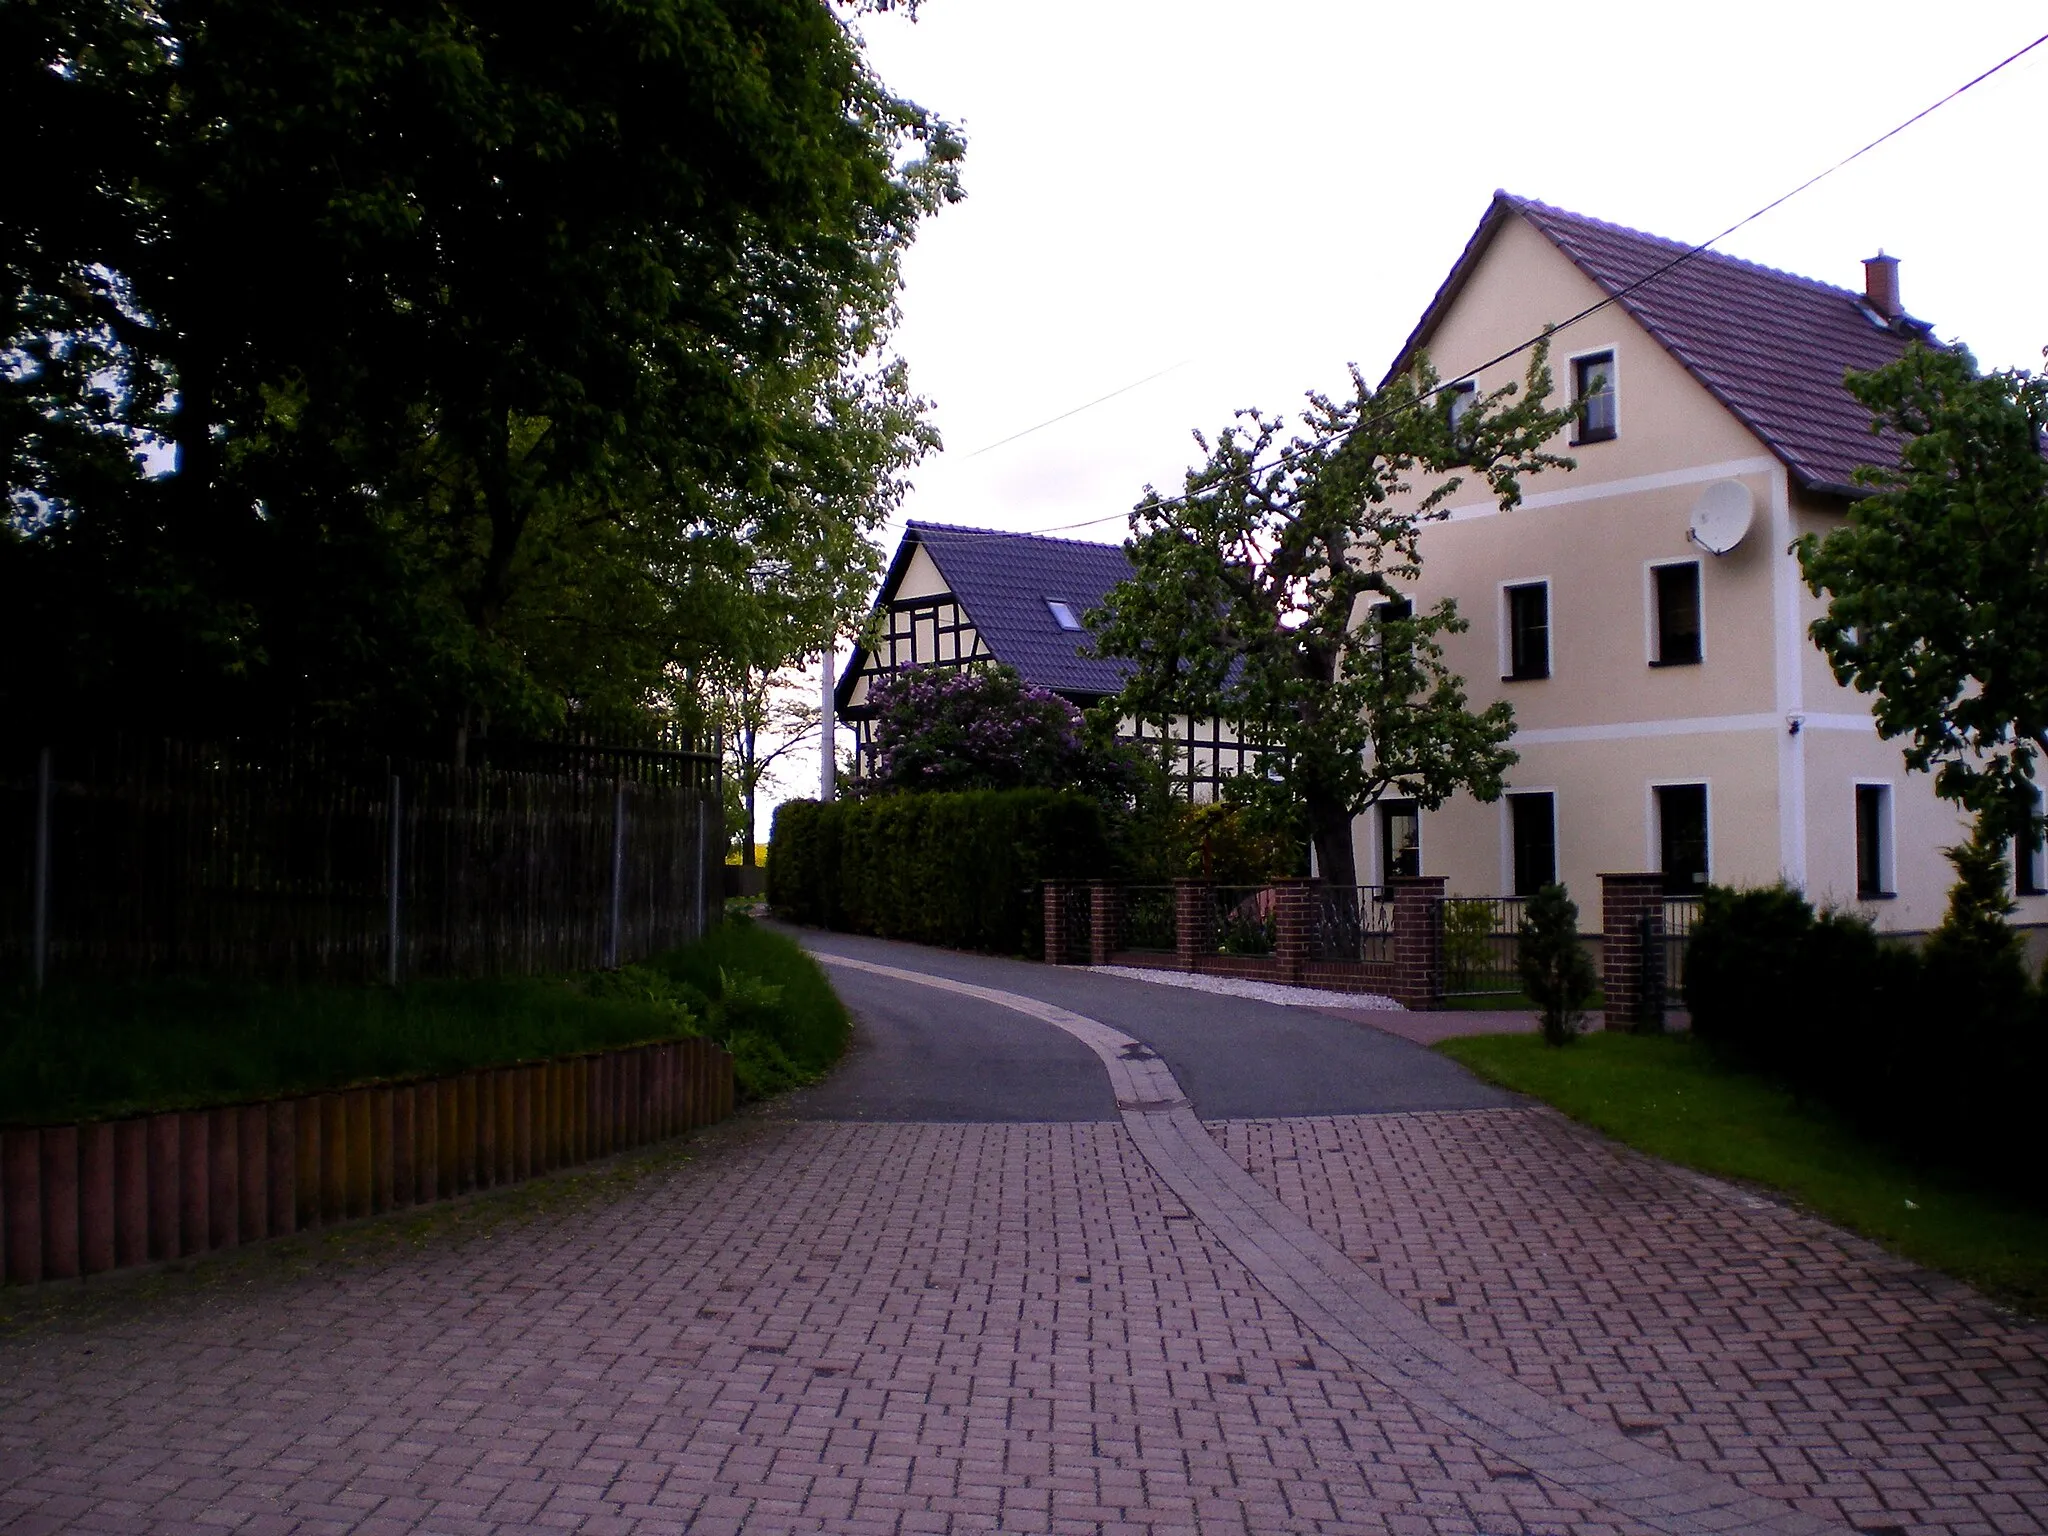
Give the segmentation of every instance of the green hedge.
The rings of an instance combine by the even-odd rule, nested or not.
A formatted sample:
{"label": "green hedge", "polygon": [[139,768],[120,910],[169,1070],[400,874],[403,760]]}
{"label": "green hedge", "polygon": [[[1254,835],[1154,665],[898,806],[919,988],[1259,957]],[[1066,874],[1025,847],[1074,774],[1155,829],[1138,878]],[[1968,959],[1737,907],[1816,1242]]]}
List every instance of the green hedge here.
{"label": "green hedge", "polygon": [[826,804],[801,800],[781,805],[774,820],[768,865],[768,902],[781,915],[803,924],[948,947],[1035,955],[1043,949],[1041,882],[1048,879],[1104,878],[1111,872],[1112,854],[1101,806],[1085,796],[1050,789],[895,795]]}
{"label": "green hedge", "polygon": [[2028,980],[2011,945],[1979,950],[1939,932],[1922,946],[1882,936],[1853,912],[1816,911],[1798,892],[1777,886],[1750,890],[1709,889],[1688,946],[1685,989],[1694,1032],[1726,1060],[1781,1080],[1804,1098],[1827,1104],[1867,1130],[1919,1154],[1989,1174],[1996,1182],[2037,1190],[2044,1159],[2036,1123],[2048,1047],[2048,997]]}

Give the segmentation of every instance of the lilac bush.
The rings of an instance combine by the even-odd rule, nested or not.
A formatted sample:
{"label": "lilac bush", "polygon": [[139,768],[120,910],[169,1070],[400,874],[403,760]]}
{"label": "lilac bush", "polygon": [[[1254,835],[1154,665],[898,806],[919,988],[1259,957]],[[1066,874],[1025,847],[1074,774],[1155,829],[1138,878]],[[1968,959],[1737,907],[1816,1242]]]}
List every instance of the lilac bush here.
{"label": "lilac bush", "polygon": [[879,790],[951,791],[976,788],[1071,787],[1089,777],[1089,749],[1082,717],[1074,705],[1047,689],[1024,682],[1011,667],[996,664],[962,668],[916,667],[877,678],[869,696],[876,710],[872,783]]}

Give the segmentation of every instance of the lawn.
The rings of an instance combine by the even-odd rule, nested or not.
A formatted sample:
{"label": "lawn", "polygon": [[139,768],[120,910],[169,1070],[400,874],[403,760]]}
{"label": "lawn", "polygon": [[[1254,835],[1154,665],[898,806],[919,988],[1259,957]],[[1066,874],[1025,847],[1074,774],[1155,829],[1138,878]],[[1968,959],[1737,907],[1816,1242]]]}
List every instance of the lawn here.
{"label": "lawn", "polygon": [[1910,1160],[1767,1080],[1725,1068],[1689,1036],[1641,1036],[1605,1032],[1587,1035],[1565,1050],[1546,1047],[1537,1036],[1476,1036],[1444,1041],[1437,1048],[1487,1079],[1546,1101],[1570,1116],[1639,1149],[1706,1173],[1768,1186],[1830,1220],[1931,1268],[1956,1276],[2036,1314],[2048,1314],[2048,1211],[1985,1188],[1961,1173]]}
{"label": "lawn", "polygon": [[416,1078],[694,1035],[709,1036],[733,1051],[740,1098],[757,1098],[814,1077],[838,1058],[851,1031],[846,1014],[817,966],[795,944],[742,918],[723,922],[698,944],[616,971],[547,977],[420,981],[401,988],[280,986],[198,979],[80,982],[55,986],[38,1001],[21,990],[0,993],[0,1125],[50,1123],[252,1100],[382,1081]]}

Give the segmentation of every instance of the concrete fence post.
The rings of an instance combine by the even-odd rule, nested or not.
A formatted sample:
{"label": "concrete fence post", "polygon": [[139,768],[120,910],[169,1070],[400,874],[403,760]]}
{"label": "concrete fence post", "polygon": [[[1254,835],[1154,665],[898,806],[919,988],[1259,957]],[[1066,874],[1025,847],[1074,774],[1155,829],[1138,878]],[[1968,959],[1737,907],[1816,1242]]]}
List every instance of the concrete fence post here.
{"label": "concrete fence post", "polygon": [[1197,971],[1201,958],[1216,953],[1216,916],[1212,884],[1204,879],[1179,879],[1174,882],[1175,902],[1175,954],[1177,967],[1184,971]]}
{"label": "concrete fence post", "polygon": [[1395,876],[1386,881],[1393,894],[1394,994],[1408,1008],[1426,1010],[1441,1006],[1444,993],[1444,963],[1442,937],[1442,909],[1447,887],[1445,876]]}
{"label": "concrete fence post", "polygon": [[1635,1022],[1646,1000],[1644,984],[1646,916],[1654,914],[1657,920],[1652,926],[1660,935],[1664,896],[1664,875],[1656,872],[1602,873],[1602,974],[1606,1028],[1626,1029]]}

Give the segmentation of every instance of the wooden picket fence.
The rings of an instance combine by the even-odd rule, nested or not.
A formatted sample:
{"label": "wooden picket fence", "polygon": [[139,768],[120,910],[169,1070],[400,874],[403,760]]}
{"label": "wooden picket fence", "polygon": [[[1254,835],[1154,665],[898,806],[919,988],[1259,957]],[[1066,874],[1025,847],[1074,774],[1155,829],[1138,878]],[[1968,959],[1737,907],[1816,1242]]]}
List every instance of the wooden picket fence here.
{"label": "wooden picket fence", "polygon": [[0,1272],[11,1284],[73,1278],[213,1252],[507,1185],[676,1135],[725,1118],[733,1109],[732,1057],[706,1039],[687,1040],[476,1071],[436,1079],[98,1122],[0,1131]]}
{"label": "wooden picket fence", "polygon": [[0,968],[40,986],[45,977],[110,973],[233,975],[330,982],[562,972],[626,963],[700,937],[722,901],[723,811],[716,754],[585,746],[478,747],[469,766],[365,759],[324,744],[131,742],[39,750],[30,742],[0,752]]}

